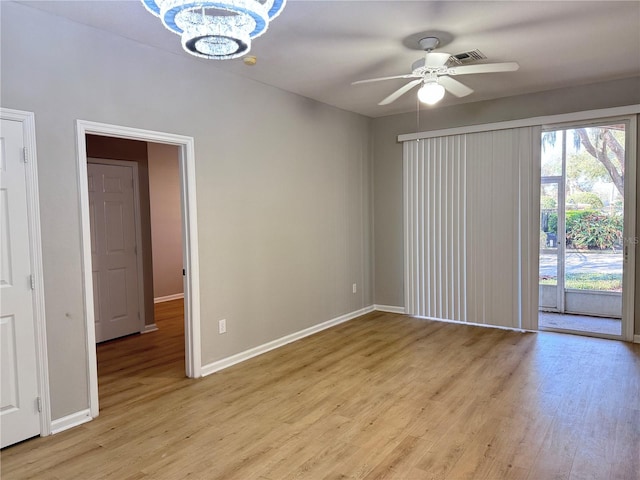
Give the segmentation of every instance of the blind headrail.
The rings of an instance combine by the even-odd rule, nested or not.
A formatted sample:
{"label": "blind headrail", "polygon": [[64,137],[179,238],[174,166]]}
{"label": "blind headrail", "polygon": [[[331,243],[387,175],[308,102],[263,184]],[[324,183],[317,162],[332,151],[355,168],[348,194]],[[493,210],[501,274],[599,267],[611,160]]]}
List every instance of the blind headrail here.
{"label": "blind headrail", "polygon": [[465,126],[399,135],[396,140],[401,143],[403,142],[423,139],[448,136],[524,127],[537,126],[545,127],[546,125],[573,122],[580,122],[594,120],[598,121],[612,117],[640,114],[640,104],[609,108],[535,117],[483,124]]}

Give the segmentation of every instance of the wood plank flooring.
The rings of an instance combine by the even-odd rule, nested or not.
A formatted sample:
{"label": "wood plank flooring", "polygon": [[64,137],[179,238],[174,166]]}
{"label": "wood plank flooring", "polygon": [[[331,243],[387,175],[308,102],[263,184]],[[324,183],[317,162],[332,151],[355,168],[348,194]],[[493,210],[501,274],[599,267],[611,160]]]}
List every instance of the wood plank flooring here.
{"label": "wood plank flooring", "polygon": [[394,314],[374,312],[199,380],[185,379],[181,301],[161,304],[156,316],[159,331],[98,346],[101,414],[96,420],[54,436],[30,440],[1,451],[2,479],[116,479],[120,480],[151,479],[319,479],[534,479],[640,479],[640,345],[553,333],[523,333],[422,320]]}

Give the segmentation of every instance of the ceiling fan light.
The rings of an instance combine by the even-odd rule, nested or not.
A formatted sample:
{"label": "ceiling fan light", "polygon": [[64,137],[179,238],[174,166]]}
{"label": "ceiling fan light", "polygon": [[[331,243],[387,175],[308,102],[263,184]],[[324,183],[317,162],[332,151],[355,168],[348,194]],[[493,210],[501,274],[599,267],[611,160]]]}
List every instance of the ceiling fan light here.
{"label": "ceiling fan light", "polygon": [[421,102],[429,105],[433,105],[438,102],[444,97],[445,91],[444,87],[436,82],[426,82],[418,91],[418,97]]}

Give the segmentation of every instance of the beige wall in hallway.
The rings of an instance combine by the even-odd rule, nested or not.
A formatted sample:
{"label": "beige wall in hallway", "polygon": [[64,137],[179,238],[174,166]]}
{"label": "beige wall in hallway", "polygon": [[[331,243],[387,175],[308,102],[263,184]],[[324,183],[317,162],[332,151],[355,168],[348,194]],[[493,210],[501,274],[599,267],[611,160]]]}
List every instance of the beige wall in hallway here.
{"label": "beige wall in hallway", "polygon": [[177,146],[149,142],[147,146],[149,165],[149,184],[151,227],[153,250],[153,295],[155,299],[184,293],[182,271],[183,267],[182,250],[182,220],[180,194],[179,161],[179,150]]}

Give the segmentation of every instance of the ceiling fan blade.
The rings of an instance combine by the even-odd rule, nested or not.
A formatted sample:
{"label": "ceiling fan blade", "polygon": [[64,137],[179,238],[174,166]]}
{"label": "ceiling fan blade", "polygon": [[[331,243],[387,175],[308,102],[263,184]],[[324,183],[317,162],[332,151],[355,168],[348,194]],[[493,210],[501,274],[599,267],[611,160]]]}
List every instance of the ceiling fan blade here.
{"label": "ceiling fan blade", "polygon": [[416,78],[416,76],[411,73],[409,74],[400,75],[392,76],[375,78],[357,81],[351,83],[351,85],[354,85],[366,83],[381,81],[393,79],[406,78]]}
{"label": "ceiling fan blade", "polygon": [[425,67],[440,67],[445,65],[448,61],[451,55],[447,53],[433,52],[428,52],[425,57]]}
{"label": "ceiling fan blade", "polygon": [[390,95],[377,104],[379,105],[386,105],[391,103],[404,94],[422,82],[422,77],[421,79],[414,80],[408,83],[394,92]]}
{"label": "ceiling fan blade", "polygon": [[463,97],[473,93],[473,89],[470,88],[458,81],[450,77],[446,76],[442,76],[438,78],[438,82],[448,91],[454,95],[458,97]]}
{"label": "ceiling fan blade", "polygon": [[455,75],[466,74],[484,73],[503,72],[515,71],[519,69],[519,64],[516,62],[506,62],[502,63],[496,63],[472,65],[466,65],[457,67],[453,67],[448,70],[447,74]]}

